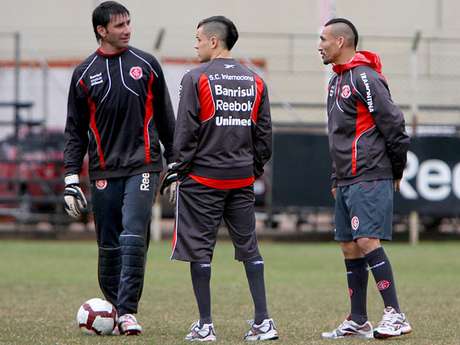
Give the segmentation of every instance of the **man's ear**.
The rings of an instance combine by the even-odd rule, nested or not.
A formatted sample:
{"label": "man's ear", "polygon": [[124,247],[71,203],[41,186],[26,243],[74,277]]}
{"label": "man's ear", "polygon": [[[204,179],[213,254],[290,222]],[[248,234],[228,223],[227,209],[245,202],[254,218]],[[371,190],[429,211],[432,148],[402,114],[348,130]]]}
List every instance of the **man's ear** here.
{"label": "man's ear", "polygon": [[102,25],[98,25],[96,28],[97,31],[101,38],[105,38],[105,37],[107,34],[107,29]]}
{"label": "man's ear", "polygon": [[211,36],[210,39],[210,44],[213,49],[217,48],[217,47],[219,43],[219,39],[215,36]]}
{"label": "man's ear", "polygon": [[339,48],[342,48],[343,47],[345,42],[345,38],[343,36],[339,36],[338,38],[337,36],[337,44]]}

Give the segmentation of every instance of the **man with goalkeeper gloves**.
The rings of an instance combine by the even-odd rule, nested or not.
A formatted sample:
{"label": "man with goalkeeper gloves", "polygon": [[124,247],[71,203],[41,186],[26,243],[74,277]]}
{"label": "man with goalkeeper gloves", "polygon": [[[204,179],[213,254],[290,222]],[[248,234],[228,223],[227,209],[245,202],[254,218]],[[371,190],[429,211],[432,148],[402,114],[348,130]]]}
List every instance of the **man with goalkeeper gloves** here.
{"label": "man with goalkeeper gloves", "polygon": [[172,160],[172,150],[175,121],[169,94],[160,65],[153,56],[128,45],[131,33],[129,11],[118,2],[107,1],[100,4],[93,12],[92,21],[95,34],[100,47],[76,68],[72,77],[68,100],[68,111],[65,133],[64,163],[65,167],[65,208],[69,215],[78,220],[87,210],[87,202],[78,182],[85,153],[89,155],[89,175],[91,182],[92,205],[99,250],[98,275],[100,287],[106,299],[116,307],[119,315],[118,330],[123,334],[131,335],[141,333],[142,329],[133,314],[137,313],[139,300],[142,292],[152,207],[162,168],[160,139],[165,149],[164,156],[169,164]]}

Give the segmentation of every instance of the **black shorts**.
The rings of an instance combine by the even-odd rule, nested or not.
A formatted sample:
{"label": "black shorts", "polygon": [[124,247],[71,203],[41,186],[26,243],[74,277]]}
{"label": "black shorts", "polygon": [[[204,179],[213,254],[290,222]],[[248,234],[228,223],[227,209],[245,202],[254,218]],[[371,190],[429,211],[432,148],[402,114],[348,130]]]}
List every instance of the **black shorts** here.
{"label": "black shorts", "polygon": [[218,229],[223,219],[227,225],[235,250],[235,259],[241,261],[249,260],[260,255],[255,231],[254,194],[253,185],[236,189],[221,190],[208,187],[197,182],[189,177],[179,183],[177,188],[176,219],[173,241],[173,250],[171,259],[193,262],[211,262],[216,241]]}

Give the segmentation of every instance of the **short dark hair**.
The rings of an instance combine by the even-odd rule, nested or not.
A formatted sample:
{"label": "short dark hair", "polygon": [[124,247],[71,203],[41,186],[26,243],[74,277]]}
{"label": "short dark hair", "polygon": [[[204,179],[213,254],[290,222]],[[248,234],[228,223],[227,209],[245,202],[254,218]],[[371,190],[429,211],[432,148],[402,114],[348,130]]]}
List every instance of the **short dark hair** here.
{"label": "short dark hair", "polygon": [[92,22],[95,35],[98,41],[102,38],[97,31],[97,26],[101,25],[106,27],[110,21],[112,16],[121,15],[125,15],[129,16],[130,14],[127,8],[121,4],[115,1],[105,1],[98,5],[94,10],[92,14]]}
{"label": "short dark hair", "polygon": [[221,41],[223,41],[227,49],[231,50],[237,41],[239,36],[238,31],[234,23],[229,19],[223,16],[213,16],[208,18],[207,18],[200,21],[197,26],[197,29],[203,26],[205,26],[204,30],[207,34],[211,33],[217,35]]}
{"label": "short dark hair", "polygon": [[358,44],[358,40],[359,38],[358,33],[356,28],[352,22],[344,18],[333,18],[324,24],[325,27],[330,25],[338,23],[342,23],[346,25],[350,28],[353,33],[354,43],[354,48],[356,49]]}

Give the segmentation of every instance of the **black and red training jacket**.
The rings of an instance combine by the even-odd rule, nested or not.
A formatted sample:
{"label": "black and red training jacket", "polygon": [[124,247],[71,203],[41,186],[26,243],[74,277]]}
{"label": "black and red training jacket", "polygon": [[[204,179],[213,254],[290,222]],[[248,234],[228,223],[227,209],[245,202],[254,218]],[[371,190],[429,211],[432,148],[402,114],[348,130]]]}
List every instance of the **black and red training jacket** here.
{"label": "black and red training jacket", "polygon": [[84,156],[88,151],[89,159],[89,173],[91,180],[129,176],[145,172],[162,171],[160,139],[164,147],[164,156],[168,162],[172,162],[174,129],[175,120],[169,94],[160,65],[152,55],[131,47],[118,54],[106,55],[99,50],[91,55],[74,70],[69,91],[67,120],[65,130],[65,139],[64,162],[66,175],[80,173]]}
{"label": "black and red training jacket", "polygon": [[210,187],[222,189],[240,188],[253,183],[254,179],[262,174],[264,165],[272,155],[272,130],[270,108],[267,88],[263,80],[254,72],[234,59],[224,58],[217,58],[186,73],[181,82],[181,92],[175,133],[174,148],[177,164],[175,169],[184,175],[188,175],[197,181]]}
{"label": "black and red training jacket", "polygon": [[374,53],[366,51],[358,51],[352,60],[346,64],[332,66],[335,73],[329,82],[327,103],[329,147],[332,160],[332,187],[349,185],[361,181],[368,181],[382,179],[401,179],[406,162],[406,157],[410,140],[405,130],[405,122],[402,112],[392,100],[386,79],[381,72],[382,65],[378,56]]}

